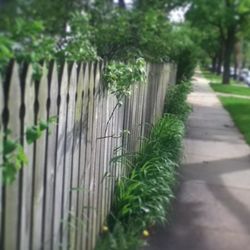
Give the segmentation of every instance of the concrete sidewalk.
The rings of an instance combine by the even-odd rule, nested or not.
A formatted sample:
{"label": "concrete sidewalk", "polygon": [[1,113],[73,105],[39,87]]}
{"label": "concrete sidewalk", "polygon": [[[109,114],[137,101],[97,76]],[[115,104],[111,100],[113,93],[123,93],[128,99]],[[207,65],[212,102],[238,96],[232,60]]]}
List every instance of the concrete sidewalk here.
{"label": "concrete sidewalk", "polygon": [[223,108],[215,94],[208,85],[208,81],[196,74],[194,81],[194,90],[189,97],[189,101],[193,107],[193,111],[189,118],[187,134],[185,140],[185,154],[184,164],[181,175],[181,184],[174,207],[172,222],[168,226],[156,229],[149,241],[151,246],[144,249],[152,250],[250,250],[250,148],[244,141],[242,136],[235,127],[228,113]]}

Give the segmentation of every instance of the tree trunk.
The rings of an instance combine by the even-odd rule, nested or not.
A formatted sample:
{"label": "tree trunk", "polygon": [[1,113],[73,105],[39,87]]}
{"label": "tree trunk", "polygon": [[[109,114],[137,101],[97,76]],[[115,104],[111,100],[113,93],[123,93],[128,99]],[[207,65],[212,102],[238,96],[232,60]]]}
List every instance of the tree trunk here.
{"label": "tree trunk", "polygon": [[217,74],[220,75],[222,71],[222,54],[221,52],[218,58],[218,61],[216,71]]}
{"label": "tree trunk", "polygon": [[223,78],[222,83],[225,84],[229,84],[230,82],[230,66],[231,58],[233,51],[235,39],[235,33],[234,28],[232,28],[228,30],[227,37],[225,41],[224,61],[224,65]]}
{"label": "tree trunk", "polygon": [[216,72],[219,76],[222,72],[222,66],[223,62],[224,50],[224,44],[222,41],[220,47],[218,54],[218,60],[217,65]]}
{"label": "tree trunk", "polygon": [[119,3],[119,7],[125,9],[126,7],[124,0],[119,0],[118,5]]}
{"label": "tree trunk", "polygon": [[217,58],[215,55],[213,58],[212,56],[212,72],[216,72]]}

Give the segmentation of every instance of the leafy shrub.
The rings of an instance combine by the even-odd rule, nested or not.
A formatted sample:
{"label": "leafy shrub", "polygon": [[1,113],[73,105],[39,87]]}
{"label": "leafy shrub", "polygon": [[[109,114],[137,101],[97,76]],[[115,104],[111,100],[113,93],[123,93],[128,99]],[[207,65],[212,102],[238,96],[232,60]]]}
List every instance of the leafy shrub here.
{"label": "leafy shrub", "polygon": [[[110,229],[109,233],[105,234],[103,240],[97,245],[97,249],[110,249],[104,246],[116,246],[111,249],[120,249],[124,250],[137,249],[143,243],[139,240],[142,236],[142,233],[144,229],[157,223],[162,223],[166,220],[167,210],[174,196],[173,189],[176,179],[176,171],[178,167],[178,163],[181,152],[182,145],[181,141],[184,133],[184,125],[176,116],[170,115],[165,115],[153,128],[150,137],[145,140],[141,151],[130,164],[132,163],[134,167],[128,177],[123,177],[117,184],[114,197],[112,213],[109,218],[108,223]],[[123,238],[116,238],[117,230],[116,232],[119,223],[119,228],[123,233]],[[120,245],[121,239],[127,244]],[[133,244],[133,249],[129,244]]]}
{"label": "leafy shrub", "polygon": [[192,30],[189,26],[176,26],[173,30],[169,35],[171,36],[171,41],[170,45],[171,47],[169,55],[172,61],[174,61],[177,65],[177,82],[185,81],[189,81],[193,75],[195,67],[196,67],[198,59],[199,53],[199,49],[197,46],[194,41]]}
{"label": "leafy shrub", "polygon": [[98,58],[96,49],[94,45],[92,45],[91,41],[93,38],[93,28],[89,22],[89,18],[90,18],[88,14],[84,12],[75,12],[71,14],[70,19],[68,25],[69,30],[66,34],[66,37],[62,38],[57,49],[57,53],[56,55],[58,60],[63,61],[78,61],[76,62],[84,61],[88,61],[95,60]]}
{"label": "leafy shrub", "polygon": [[[0,38],[0,67],[3,71],[6,67],[9,62],[9,59],[16,59],[20,64],[25,63],[33,63],[34,78],[39,79],[41,72],[41,67],[40,62],[43,60],[48,61],[52,60],[55,56],[55,52],[56,40],[48,35],[44,34],[44,30],[45,28],[43,22],[39,20],[34,21],[22,18],[16,18],[10,31],[11,32],[3,33]],[[4,41],[1,37],[4,36]]]}
{"label": "leafy shrub", "polygon": [[157,10],[152,10],[150,9],[145,12],[139,11],[128,12],[128,11],[114,9],[114,10],[101,16],[95,20],[95,41],[99,57],[107,59],[111,59],[128,60],[142,57],[149,62],[160,62],[168,60],[169,56],[169,42],[170,37],[169,34],[171,31],[171,26],[162,12]]}
{"label": "leafy shrub", "polygon": [[165,109],[166,112],[175,115],[184,122],[185,122],[191,110],[191,109],[190,105],[186,103],[186,99],[187,95],[191,90],[191,84],[188,82],[184,82],[177,85],[171,86],[168,91],[166,96]]}
{"label": "leafy shrub", "polygon": [[[174,195],[174,189],[176,182],[177,172],[180,162],[182,150],[182,141],[184,134],[184,123],[191,108],[186,103],[186,98],[191,88],[190,84],[184,83],[173,87],[168,91],[167,113],[154,125],[148,138],[144,139],[140,152],[136,154],[132,160],[121,161],[126,162],[131,170],[129,176],[123,176],[118,182],[116,186],[112,210],[107,222],[109,231],[104,233],[98,243],[96,249],[101,250],[109,249],[116,250],[125,250],[138,249],[143,243],[143,235],[148,235],[147,228],[158,223],[163,223],[167,220],[168,210]],[[146,234],[142,233],[146,230]]]}

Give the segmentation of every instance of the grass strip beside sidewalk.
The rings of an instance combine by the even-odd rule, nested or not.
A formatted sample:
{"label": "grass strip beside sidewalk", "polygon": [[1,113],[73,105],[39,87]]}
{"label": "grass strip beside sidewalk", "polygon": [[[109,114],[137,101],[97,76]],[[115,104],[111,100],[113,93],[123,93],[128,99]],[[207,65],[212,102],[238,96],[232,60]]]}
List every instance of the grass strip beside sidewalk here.
{"label": "grass strip beside sidewalk", "polygon": [[250,88],[244,86],[226,85],[215,83],[211,82],[210,85],[215,92],[217,92],[222,93],[235,95],[248,96],[250,97]]}
{"label": "grass strip beside sidewalk", "polygon": [[246,99],[239,98],[233,97],[219,97],[220,100],[224,107],[230,114],[235,124],[243,135],[247,143],[250,145],[250,100]]}
{"label": "grass strip beside sidewalk", "polygon": [[205,78],[209,80],[210,84],[210,85],[215,92],[227,94],[238,95],[245,96],[249,96],[250,98],[250,88],[245,85],[241,82],[231,79],[230,84],[224,85],[226,84],[222,84],[222,80],[220,75],[215,74],[211,72],[205,71],[202,72],[202,73]]}

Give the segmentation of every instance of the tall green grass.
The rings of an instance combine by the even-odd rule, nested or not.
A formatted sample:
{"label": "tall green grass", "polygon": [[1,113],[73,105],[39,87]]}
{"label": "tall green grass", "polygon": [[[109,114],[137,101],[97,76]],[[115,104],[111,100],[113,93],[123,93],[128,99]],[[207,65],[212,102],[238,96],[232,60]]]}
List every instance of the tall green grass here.
{"label": "tall green grass", "polygon": [[186,99],[187,95],[190,90],[190,85],[184,84],[172,87],[169,91],[167,97],[167,112],[153,127],[149,137],[145,139],[142,147],[139,153],[135,154],[134,158],[129,162],[129,166],[133,166],[129,175],[122,177],[116,186],[112,209],[107,221],[109,231],[103,234],[95,249],[100,250],[137,250],[143,243],[143,231],[149,227],[158,223],[164,223],[168,217],[168,210],[174,195],[174,189],[182,152],[182,141],[184,134],[184,123],[190,111],[190,107],[186,103]]}

